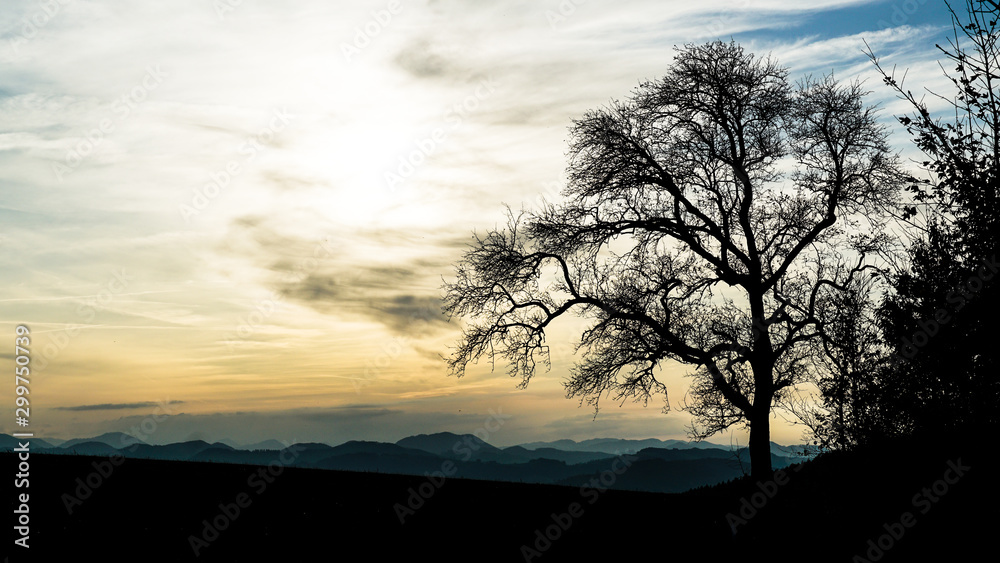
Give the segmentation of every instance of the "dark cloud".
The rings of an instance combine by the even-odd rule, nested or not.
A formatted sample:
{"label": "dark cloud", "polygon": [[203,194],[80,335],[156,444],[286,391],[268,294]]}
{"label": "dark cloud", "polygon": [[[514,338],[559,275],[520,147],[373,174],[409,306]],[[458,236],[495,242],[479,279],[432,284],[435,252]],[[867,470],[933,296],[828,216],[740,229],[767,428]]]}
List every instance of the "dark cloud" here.
{"label": "dark cloud", "polygon": [[452,70],[453,64],[451,57],[454,53],[425,39],[419,39],[408,43],[396,56],[393,62],[417,78],[432,78],[442,76]]}
{"label": "dark cloud", "polygon": [[341,301],[345,298],[352,299],[349,294],[353,292],[351,287],[341,283],[333,277],[310,275],[300,281],[286,284],[280,290],[281,294],[299,301],[318,304],[327,303],[331,306],[337,301]]}
{"label": "dark cloud", "polygon": [[378,302],[372,306],[373,312],[372,317],[400,333],[408,333],[416,329],[422,331],[427,328],[435,329],[442,328],[449,323],[448,318],[442,312],[442,300],[438,297],[408,295],[397,295],[386,301]]}
{"label": "dark cloud", "polygon": [[334,277],[316,274],[308,276],[299,281],[283,284],[279,289],[282,295],[326,314],[346,314],[365,317],[378,322],[398,333],[405,334],[425,333],[429,330],[444,329],[450,321],[442,312],[442,302],[439,296],[418,294],[402,291],[400,287],[419,278],[417,272],[407,269],[359,268],[347,276]]}
{"label": "dark cloud", "polygon": [[151,402],[119,403],[110,403],[72,406],[68,407],[55,407],[55,410],[70,411],[92,411],[115,410],[121,410],[145,408],[166,405],[182,404],[186,402],[174,400],[163,403]]}
{"label": "dark cloud", "polygon": [[[285,234],[269,216],[244,216],[234,220],[224,245],[226,250],[247,257],[272,274],[270,284],[280,295],[325,314],[367,319],[380,323],[394,332],[416,336],[447,328],[449,321],[442,311],[440,288],[442,275],[450,273],[452,269],[449,259],[429,257],[406,258],[395,264],[382,261],[361,262],[356,258],[348,258],[343,251],[342,240],[350,239],[354,248],[361,244],[390,249],[399,253],[431,250],[450,255],[455,239],[430,232],[394,231],[365,231],[348,235],[336,234],[321,242]],[[448,252],[440,252],[442,243]]]}

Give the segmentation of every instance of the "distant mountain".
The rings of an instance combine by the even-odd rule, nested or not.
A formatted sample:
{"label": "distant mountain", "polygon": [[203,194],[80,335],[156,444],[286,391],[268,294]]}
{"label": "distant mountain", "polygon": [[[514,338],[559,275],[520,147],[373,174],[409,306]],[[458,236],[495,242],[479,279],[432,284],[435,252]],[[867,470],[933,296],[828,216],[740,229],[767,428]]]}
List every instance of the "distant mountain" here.
{"label": "distant mountain", "polygon": [[503,463],[521,463],[538,459],[545,459],[562,461],[568,464],[576,464],[613,457],[613,454],[598,452],[585,452],[569,451],[548,447],[533,449],[528,449],[522,446],[511,446],[502,450],[503,458]]}
{"label": "distant mountain", "polygon": [[201,461],[225,463],[232,463],[246,465],[268,465],[275,462],[285,463],[287,461],[292,465],[303,467],[318,467],[316,462],[328,454],[326,444],[322,449],[308,448],[303,448],[308,455],[302,455],[297,449],[294,456],[281,451],[254,449],[256,450],[233,449],[224,444],[217,443],[200,450],[187,460],[192,461]]}
{"label": "distant mountain", "polygon": [[235,449],[221,442],[219,442],[194,453],[187,461],[201,461],[221,463],[251,464],[262,465],[266,465],[273,461],[273,452],[267,452],[272,454],[270,459],[260,451],[250,451]]}
{"label": "distant mountain", "polygon": [[231,447],[219,442],[211,444],[201,440],[192,441],[162,445],[153,445],[143,444],[132,447],[123,448],[125,456],[132,457],[150,459],[179,460],[193,460],[198,454],[209,449],[219,449],[229,451],[234,451]]}
{"label": "distant mountain", "polygon": [[576,441],[569,439],[561,439],[559,440],[544,442],[539,441],[520,444],[520,447],[531,450],[542,448],[551,448],[558,449],[562,451],[579,451],[579,445]]}
{"label": "distant mountain", "polygon": [[353,471],[372,471],[386,473],[412,474],[416,475],[429,472],[440,471],[447,456],[440,456],[424,450],[407,447],[397,444],[363,441],[350,441],[330,449],[331,456],[318,461],[314,465],[319,468]]}
{"label": "distant mountain", "polygon": [[268,439],[257,443],[240,446],[232,446],[237,449],[250,451],[257,450],[270,450],[275,451],[284,449],[286,447],[283,443],[273,439]]}
{"label": "distant mountain", "polygon": [[122,451],[103,442],[91,441],[85,441],[83,442],[77,442],[69,446],[61,447],[51,451],[61,451],[68,454],[99,456],[105,456],[120,455]]}
{"label": "distant mountain", "polygon": [[[235,448],[232,441],[209,443],[201,439],[163,445],[141,443],[124,433],[108,433],[94,438],[69,440],[60,447],[45,450],[50,453],[72,453],[96,456],[122,455],[128,458],[210,462],[249,465],[267,465],[277,461],[299,467],[349,471],[423,475],[447,471],[449,477],[498,481],[569,485],[578,486],[595,478],[608,478],[610,470],[622,468],[621,456],[627,456],[629,470],[613,483],[601,483],[609,488],[659,492],[677,492],[700,486],[711,485],[739,477],[750,469],[746,447],[735,450],[706,442],[695,443],[678,440],[630,440],[607,438],[581,441],[563,440],[497,448],[473,435],[444,432],[406,437],[395,443],[351,441],[335,446],[316,442],[295,444],[289,449],[275,439]],[[789,448],[772,443],[772,450],[786,455],[771,455],[774,468],[780,468],[802,460],[788,455]],[[17,447],[12,437],[0,435],[0,450],[5,442]],[[44,449],[36,440],[33,449]]]}
{"label": "distant mountain", "polygon": [[286,445],[278,440],[272,439],[264,440],[259,442],[248,444],[244,444],[228,438],[223,438],[216,441],[236,450],[249,451],[261,450],[272,451],[276,451],[284,449]]}
{"label": "distant mountain", "polygon": [[[19,439],[7,434],[0,433],[0,450],[10,450],[19,447],[19,443],[24,442],[24,438]],[[30,448],[34,450],[37,449],[44,449],[56,447],[51,440],[47,441],[39,438],[30,438]]]}
{"label": "distant mountain", "polygon": [[381,455],[368,452],[353,452],[329,457],[315,463],[314,467],[324,469],[418,475],[440,471],[444,463],[450,461],[426,452],[422,452],[423,456],[396,455],[392,454]]}
{"label": "distant mountain", "polygon": [[332,447],[331,454],[335,456],[360,453],[376,455],[392,455],[409,456],[425,458],[431,457],[436,459],[438,456],[424,450],[407,447],[397,444],[368,441],[350,441],[338,446]]}
{"label": "distant mountain", "polygon": [[749,457],[747,451],[744,447],[737,451],[718,448],[695,449],[659,448],[645,448],[634,455],[641,459],[656,459],[666,461],[693,460],[698,459],[722,459],[737,460],[737,454],[746,464]]}
{"label": "distant mountain", "polygon": [[[519,445],[527,450],[536,450],[542,448],[552,448],[567,452],[597,452],[609,454],[634,454],[646,448],[675,449],[718,449],[730,451],[734,446],[722,445],[707,441],[688,441],[672,439],[668,440],[650,439],[637,440],[610,438],[599,438],[577,442],[573,440],[565,439],[548,442],[532,442]],[[792,457],[802,457],[803,451],[808,452],[807,457],[812,457],[818,454],[818,450],[814,446],[802,445],[785,446],[772,442],[770,448],[773,455]],[[746,444],[735,446],[744,449]]]}
{"label": "distant mountain", "polygon": [[433,434],[422,434],[401,439],[395,443],[400,446],[424,451],[445,457],[467,457],[471,455],[474,459],[491,458],[501,456],[501,450],[470,434],[460,435],[448,432],[442,432]]}
{"label": "distant mountain", "polygon": [[533,442],[520,445],[525,448],[531,450],[542,448],[553,448],[565,451],[588,452],[598,452],[615,455],[620,454],[633,454],[645,448],[697,448],[701,449],[718,448],[724,449],[727,447],[705,441],[699,442],[676,440],[643,439],[639,440],[610,438],[587,439],[581,442],[566,439],[549,442]]}
{"label": "distant mountain", "polygon": [[803,444],[786,446],[777,444],[772,441],[770,444],[771,453],[774,455],[783,456],[794,458],[805,458],[810,459],[821,453],[817,446]]}
{"label": "distant mountain", "polygon": [[228,438],[222,438],[216,441],[230,447],[234,449],[245,449],[240,443]]}
{"label": "distant mountain", "polygon": [[[317,463],[333,455],[333,447],[322,443],[298,443],[294,445],[295,449],[295,465],[307,467],[317,467]],[[274,452],[266,454],[273,458]]]}
{"label": "distant mountain", "polygon": [[110,432],[91,438],[80,438],[68,440],[59,446],[63,448],[69,448],[83,442],[98,442],[106,444],[115,448],[123,448],[128,447],[134,444],[143,445],[146,443],[128,434],[117,432]]}

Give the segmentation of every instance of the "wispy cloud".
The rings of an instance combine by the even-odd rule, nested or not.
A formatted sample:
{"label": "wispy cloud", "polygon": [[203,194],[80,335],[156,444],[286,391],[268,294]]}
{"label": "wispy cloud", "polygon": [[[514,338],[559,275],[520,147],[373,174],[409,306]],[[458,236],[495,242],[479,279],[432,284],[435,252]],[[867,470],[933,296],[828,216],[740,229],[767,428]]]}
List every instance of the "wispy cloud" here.
{"label": "wispy cloud", "polygon": [[55,410],[78,412],[85,411],[131,410],[168,405],[184,404],[186,401],[172,400],[163,403],[151,402],[119,403],[110,403],[83,405],[60,407],[55,407]]}

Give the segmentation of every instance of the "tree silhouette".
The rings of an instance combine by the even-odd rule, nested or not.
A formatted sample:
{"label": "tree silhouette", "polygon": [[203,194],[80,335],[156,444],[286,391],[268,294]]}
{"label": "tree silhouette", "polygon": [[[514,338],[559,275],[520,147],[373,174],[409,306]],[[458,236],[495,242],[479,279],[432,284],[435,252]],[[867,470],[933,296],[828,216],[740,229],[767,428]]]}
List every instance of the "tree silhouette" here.
{"label": "tree silhouette", "polygon": [[446,284],[445,312],[472,319],[449,362],[451,373],[461,377],[470,362],[501,356],[523,388],[547,356],[545,331],[555,319],[572,312],[591,319],[578,344],[582,356],[565,382],[567,395],[598,408],[601,396],[645,401],[666,388],[656,377],[667,360],[694,366],[692,435],[704,437],[739,423],[750,428],[751,473],[758,478],[770,474],[770,416],[806,377],[811,342],[819,336],[819,320],[832,297],[871,267],[867,259],[886,243],[877,222],[900,188],[900,171],[872,108],[863,105],[860,84],[839,85],[831,76],[789,84],[786,70],[769,59],[757,58],[732,42],[681,47],[663,79],[642,83],[627,101],[615,101],[573,122],[565,201],[532,214],[510,212],[508,224],[479,236],[457,265],[455,282]]}
{"label": "tree silhouette", "polygon": [[884,407],[908,417],[915,431],[934,431],[998,423],[996,405],[1000,398],[1000,382],[997,378],[998,359],[993,327],[1000,309],[995,285],[997,244],[1000,239],[1000,168],[1000,28],[1000,5],[995,1],[967,0],[965,22],[950,6],[955,33],[946,46],[936,45],[954,70],[942,69],[954,88],[952,96],[930,93],[950,105],[946,121],[933,116],[927,105],[890,72],[885,71],[870,49],[869,55],[887,84],[912,105],[914,113],[898,118],[928,160],[922,163],[930,179],[909,178],[915,204],[908,207],[902,217],[909,219],[917,215],[921,205],[929,218],[910,250],[910,268],[893,279],[894,293],[881,308],[882,326],[896,353],[889,384],[896,390]]}
{"label": "tree silhouette", "polygon": [[860,278],[848,286],[846,290],[835,296],[821,318],[821,337],[815,341],[815,350],[812,354],[815,382],[822,398],[821,404],[803,404],[799,416],[809,428],[815,443],[824,449],[849,449],[874,443],[909,432],[909,420],[896,408],[887,408],[899,393],[889,385],[893,360],[879,324],[879,291],[885,284],[873,278]]}

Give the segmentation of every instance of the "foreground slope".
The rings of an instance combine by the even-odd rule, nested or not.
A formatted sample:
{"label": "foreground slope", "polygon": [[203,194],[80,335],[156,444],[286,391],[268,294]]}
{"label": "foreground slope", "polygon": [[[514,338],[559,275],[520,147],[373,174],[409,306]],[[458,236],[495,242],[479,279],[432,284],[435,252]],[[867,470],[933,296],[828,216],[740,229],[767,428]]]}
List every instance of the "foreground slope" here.
{"label": "foreground slope", "polygon": [[[440,561],[505,561],[638,560],[653,552],[659,558],[722,561],[751,556],[773,561],[875,561],[865,553],[880,543],[888,548],[878,561],[975,560],[972,550],[990,541],[993,524],[989,516],[999,503],[982,438],[960,442],[903,443],[864,453],[829,455],[785,471],[776,483],[733,482],[680,494],[665,494],[464,480],[441,474],[434,478],[284,467],[278,458],[268,467],[208,463],[126,459],[116,466],[103,457],[31,455],[31,561],[98,553],[106,561],[257,561],[314,552],[330,558],[385,560],[427,554]],[[627,477],[629,468],[612,464],[592,477],[594,485]],[[0,455],[4,467],[16,466],[11,453]],[[11,561],[25,560],[17,551]]]}

